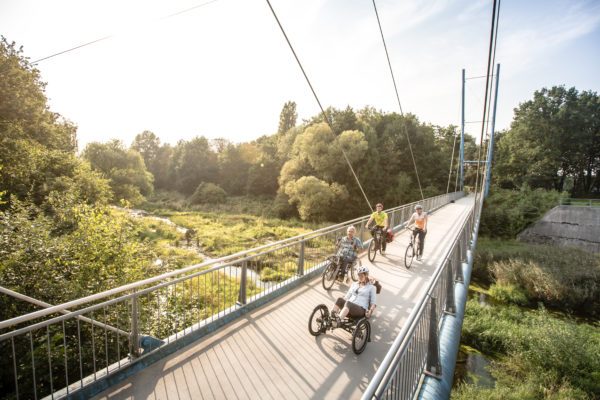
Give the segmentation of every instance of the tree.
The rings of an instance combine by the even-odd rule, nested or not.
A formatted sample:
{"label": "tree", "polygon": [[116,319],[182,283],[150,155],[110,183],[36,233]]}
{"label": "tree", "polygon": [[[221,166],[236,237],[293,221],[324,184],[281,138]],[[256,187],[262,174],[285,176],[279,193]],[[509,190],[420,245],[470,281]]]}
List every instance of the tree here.
{"label": "tree", "polygon": [[127,200],[134,204],[138,204],[143,201],[143,197],[152,193],[153,189],[153,177],[146,169],[142,156],[136,150],[127,150],[119,140],[113,140],[107,143],[102,143],[94,142],[87,145],[83,153],[83,157],[90,162],[93,169],[102,173],[110,180],[110,185],[114,195],[114,200],[118,201],[122,199]]}
{"label": "tree", "polygon": [[182,193],[189,195],[193,193],[200,183],[205,182],[217,182],[218,174],[218,164],[217,155],[211,148],[208,140],[203,137],[197,137],[189,141],[179,141],[173,152],[169,168],[170,175],[175,182],[175,188]]}
{"label": "tree", "polygon": [[189,200],[190,204],[217,203],[225,201],[227,196],[226,192],[220,187],[212,183],[206,183],[202,182],[197,188],[190,198]]}
{"label": "tree", "polygon": [[520,104],[515,110],[515,117],[510,129],[497,140],[495,150],[497,154],[494,178],[504,187],[519,188],[524,182],[530,186],[563,191],[568,177],[574,181],[573,193],[589,193],[599,185],[598,172],[600,165],[600,100],[597,94],[589,91],[580,93],[574,88],[567,89],[563,86],[555,86],[550,89],[544,88],[534,93],[533,99]]}
{"label": "tree", "polygon": [[152,132],[146,130],[136,136],[130,148],[136,151],[141,155],[148,170],[153,173],[154,166],[160,149],[160,139]]}
{"label": "tree", "polygon": [[285,187],[285,192],[289,197],[290,203],[297,204],[299,215],[303,220],[324,221],[330,220],[335,217],[336,211],[335,205],[340,203],[348,198],[348,193],[345,187],[336,183],[330,184],[313,176],[305,176],[295,181],[288,182]]}
{"label": "tree", "polygon": [[[44,91],[45,85],[40,78],[39,71],[32,67],[24,56],[22,50],[2,37],[0,41],[0,141],[0,163],[3,167],[0,171],[0,187],[5,193],[6,204],[0,207],[7,207],[13,199],[33,201],[36,205],[45,205],[51,192],[69,190],[78,200],[89,203],[105,201],[111,196],[99,175],[93,172],[80,160],[76,158],[76,127],[56,113],[50,112]],[[51,210],[52,206],[44,209]]]}
{"label": "tree", "polygon": [[282,135],[289,131],[292,128],[296,126],[297,117],[298,117],[296,109],[296,103],[292,101],[287,101],[284,105],[280,114],[279,125],[278,130],[278,134]]}

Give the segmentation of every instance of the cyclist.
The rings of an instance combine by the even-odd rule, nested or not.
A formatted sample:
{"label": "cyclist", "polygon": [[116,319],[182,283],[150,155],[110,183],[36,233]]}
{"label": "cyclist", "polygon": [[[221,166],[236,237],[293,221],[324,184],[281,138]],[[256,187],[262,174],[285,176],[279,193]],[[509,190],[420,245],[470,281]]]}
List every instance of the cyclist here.
{"label": "cyclist", "polygon": [[370,317],[376,307],[376,286],[369,281],[369,269],[365,266],[361,266],[358,270],[359,282],[354,282],[344,297],[339,297],[333,307],[331,312],[335,326],[339,326],[339,322],[348,316],[355,318]]}
{"label": "cyclist", "polygon": [[427,230],[428,217],[427,213],[423,211],[422,205],[418,204],[415,207],[415,211],[405,226],[409,227],[414,224],[413,236],[419,235],[420,244],[418,249],[417,260],[421,261],[424,247],[424,241]]}
{"label": "cyclist", "polygon": [[356,260],[358,252],[362,247],[362,243],[360,239],[354,237],[356,230],[354,226],[349,226],[347,229],[347,235],[342,238],[338,241],[338,248],[337,255],[340,256],[341,267],[344,275],[345,275],[347,271],[347,267],[353,263]]}
{"label": "cyclist", "polygon": [[383,204],[379,202],[376,206],[376,211],[372,213],[370,217],[365,226],[365,228],[369,229],[369,225],[373,222],[375,222],[375,227],[371,232],[374,237],[375,234],[375,229],[379,229],[383,231],[381,246],[381,254],[385,256],[386,244],[386,238],[388,226],[388,218],[387,214],[383,210]]}

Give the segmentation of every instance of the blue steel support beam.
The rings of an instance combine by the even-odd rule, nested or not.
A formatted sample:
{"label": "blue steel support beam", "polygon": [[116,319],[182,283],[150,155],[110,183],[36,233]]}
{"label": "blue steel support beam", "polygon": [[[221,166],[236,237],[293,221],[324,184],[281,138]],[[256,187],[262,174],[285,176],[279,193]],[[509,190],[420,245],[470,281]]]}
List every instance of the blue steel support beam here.
{"label": "blue steel support beam", "polygon": [[456,315],[445,314],[440,331],[440,353],[442,369],[442,375],[441,379],[429,376],[425,376],[421,389],[418,396],[418,400],[436,400],[449,399],[453,383],[454,371],[459,347],[469,285],[473,262],[474,255],[473,253],[476,247],[479,224],[479,219],[475,226],[472,244],[467,252],[467,262],[462,264],[464,277],[464,283],[457,282],[454,289],[456,304]]}
{"label": "blue steel support beam", "polygon": [[494,105],[493,109],[491,130],[490,141],[488,148],[487,164],[486,175],[486,183],[485,187],[484,198],[488,196],[491,179],[491,172],[493,155],[494,143],[495,124],[496,116],[498,93],[499,82],[500,68],[500,64],[497,64]]}

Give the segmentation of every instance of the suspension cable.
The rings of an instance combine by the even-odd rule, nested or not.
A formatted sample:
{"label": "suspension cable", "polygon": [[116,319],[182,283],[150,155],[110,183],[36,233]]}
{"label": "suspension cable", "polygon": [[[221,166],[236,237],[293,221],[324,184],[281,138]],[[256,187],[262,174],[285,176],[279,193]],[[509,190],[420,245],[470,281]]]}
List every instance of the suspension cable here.
{"label": "suspension cable", "polygon": [[403,123],[402,124],[408,143],[410,152],[414,167],[418,185],[421,195],[421,197],[424,201],[424,197],[422,189],[418,171],[412,147],[401,104],[399,94],[390,60],[389,55],[378,12],[375,0],[372,0],[378,24],[384,48],[390,72],[392,79],[399,108]]}
{"label": "suspension cable", "polygon": [[[494,0],[493,2],[492,19],[490,37],[490,41],[488,53],[487,72],[488,79],[486,79],[486,85],[484,99],[484,105],[481,131],[480,140],[480,144],[478,152],[478,162],[475,185],[475,201],[476,205],[479,194],[478,192],[480,165],[481,160],[481,149],[484,147],[483,138],[486,125],[487,107],[489,91],[490,81],[489,77],[492,73],[491,68],[493,68],[492,61],[492,56],[495,52],[494,48],[496,43],[495,38],[497,31],[497,15],[499,15],[499,0]],[[474,212],[473,216],[475,216]]]}
{"label": "suspension cable", "polygon": [[[78,49],[84,47],[106,40],[115,36],[115,34],[111,34],[76,46],[53,54],[44,57],[31,62],[31,64],[35,64],[49,59]],[[189,12],[196,9],[218,1],[219,0],[211,0],[188,8],[168,15],[158,19],[157,21],[166,19],[185,13]]]}
{"label": "suspension cable", "polygon": [[494,70],[496,55],[498,31],[499,27],[500,7],[501,0],[498,0],[498,8],[497,10],[494,39],[491,68],[492,68],[489,80],[490,80],[490,95],[488,101],[488,108],[486,122],[486,130],[485,134],[486,138],[485,157],[486,162],[483,168],[484,172],[481,178],[481,185],[482,197],[485,190],[485,180],[487,176],[487,171],[491,168],[491,164],[488,164],[490,153],[494,149],[490,149],[491,141],[491,133],[489,132],[490,116],[492,112],[492,99],[495,98],[495,91],[494,87],[498,87],[492,83],[499,78],[494,74]]}
{"label": "suspension cable", "polygon": [[451,160],[449,170],[449,174],[448,178],[447,189],[446,194],[448,194],[450,185],[452,171],[452,167],[453,163],[455,150],[456,147],[457,133],[455,129],[454,135],[454,139],[453,143]]}
{"label": "suspension cable", "polygon": [[[317,102],[321,111],[325,121],[331,130],[335,134],[332,124],[319,99],[313,86],[307,74],[284,29],[276,13],[269,0],[266,1],[283,35],[299,66],[311,90],[313,95]],[[371,204],[368,199],[358,178],[343,147],[340,147],[343,155],[358,185],[360,190],[364,197],[370,210],[373,211]]]}

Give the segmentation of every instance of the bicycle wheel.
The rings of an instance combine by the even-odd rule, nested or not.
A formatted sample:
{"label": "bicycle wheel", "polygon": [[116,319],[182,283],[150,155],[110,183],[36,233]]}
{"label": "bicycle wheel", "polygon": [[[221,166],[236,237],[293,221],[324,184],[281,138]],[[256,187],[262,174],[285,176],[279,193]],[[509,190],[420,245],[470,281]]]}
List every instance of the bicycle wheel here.
{"label": "bicycle wheel", "polygon": [[370,333],[370,324],[366,318],[362,318],[357,324],[353,333],[352,342],[352,349],[355,354],[359,354],[363,352],[367,345]]}
{"label": "bicycle wheel", "polygon": [[376,253],[377,249],[377,244],[375,239],[373,239],[370,244],[368,250],[368,258],[372,263],[375,258]]}
{"label": "bicycle wheel", "polygon": [[325,290],[330,290],[333,285],[335,281],[338,271],[338,265],[330,261],[326,267],[322,275],[322,285]]}
{"label": "bicycle wheel", "polygon": [[358,281],[358,275],[357,271],[358,269],[362,264],[363,263],[359,260],[361,259],[357,259],[355,263],[353,263],[350,269],[351,271],[351,278],[354,282]]}
{"label": "bicycle wheel", "polygon": [[405,266],[408,270],[410,268],[414,257],[415,256],[414,247],[412,243],[410,243],[407,248],[405,253],[405,257],[404,262],[405,262]]}
{"label": "bicycle wheel", "polygon": [[326,331],[326,321],[329,316],[329,312],[327,308],[324,304],[320,304],[313,310],[310,316],[308,326],[309,331],[311,335],[316,336],[320,335]]}

